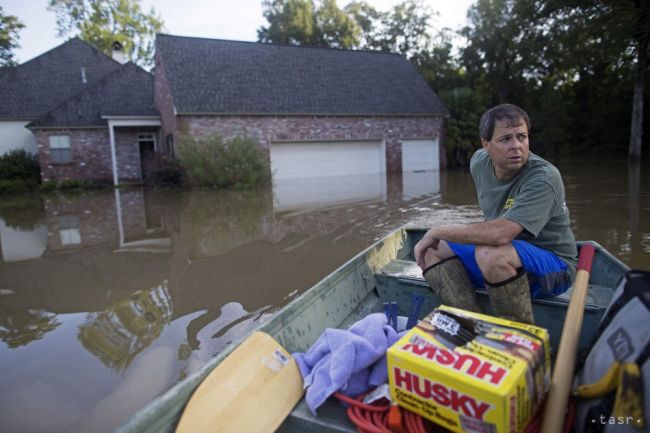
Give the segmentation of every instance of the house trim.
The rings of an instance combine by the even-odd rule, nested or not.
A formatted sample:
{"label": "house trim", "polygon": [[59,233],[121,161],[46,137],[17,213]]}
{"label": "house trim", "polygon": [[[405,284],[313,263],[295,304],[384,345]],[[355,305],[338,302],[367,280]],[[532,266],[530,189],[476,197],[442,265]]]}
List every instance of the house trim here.
{"label": "house trim", "polygon": [[399,114],[391,113],[371,113],[365,114],[361,113],[293,113],[289,112],[281,113],[228,112],[181,112],[175,114],[178,116],[240,116],[263,117],[271,117],[275,116],[288,117],[345,117],[368,118],[380,117],[384,118],[389,117],[404,117],[427,118],[438,118],[440,117],[449,118],[450,114],[440,114],[434,113],[430,114],[406,113]]}
{"label": "house trim", "polygon": [[104,124],[100,125],[90,126],[89,125],[83,126],[67,126],[63,125],[55,126],[37,126],[27,127],[28,129],[33,130],[77,130],[90,129],[94,130],[99,129],[105,129],[108,127]]}

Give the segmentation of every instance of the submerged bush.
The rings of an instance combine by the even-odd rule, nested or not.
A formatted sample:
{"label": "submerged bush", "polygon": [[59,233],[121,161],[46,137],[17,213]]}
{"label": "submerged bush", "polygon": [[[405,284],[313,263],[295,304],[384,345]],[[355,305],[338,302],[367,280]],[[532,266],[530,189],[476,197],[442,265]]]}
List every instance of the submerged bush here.
{"label": "submerged bush", "polygon": [[45,192],[51,192],[57,190],[81,190],[98,189],[110,186],[110,183],[104,182],[83,181],[74,179],[52,180],[54,179],[43,182],[40,186],[40,191]]}
{"label": "submerged bush", "polygon": [[192,185],[213,186],[227,188],[249,189],[261,184],[269,182],[271,178],[270,163],[265,153],[258,149],[255,140],[244,137],[237,137],[226,143],[220,135],[212,135],[204,139],[197,140],[187,137],[181,139],[178,150],[180,162],[184,169],[188,180]]}
{"label": "submerged bush", "polygon": [[6,153],[0,157],[0,181],[3,181],[1,190],[5,191],[25,189],[30,189],[36,187],[40,181],[40,167],[37,156],[29,153],[22,149],[17,149]]}
{"label": "submerged bush", "polygon": [[154,167],[151,172],[152,178],[151,180],[154,185],[160,187],[177,187],[183,185],[185,181],[185,172],[178,159],[165,154],[157,153],[155,157]]}
{"label": "submerged bush", "polygon": [[5,193],[22,192],[32,190],[38,188],[38,181],[31,179],[0,179],[0,194]]}

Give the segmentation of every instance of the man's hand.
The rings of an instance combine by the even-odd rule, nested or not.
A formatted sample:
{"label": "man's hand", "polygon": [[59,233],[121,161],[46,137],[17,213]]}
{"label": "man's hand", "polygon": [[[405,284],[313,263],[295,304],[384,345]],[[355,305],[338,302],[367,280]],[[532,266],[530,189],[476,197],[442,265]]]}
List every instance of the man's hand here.
{"label": "man's hand", "polygon": [[437,251],[440,241],[441,240],[430,233],[433,231],[429,230],[423,237],[415,246],[414,250],[414,254],[416,261],[420,268],[424,269],[425,265],[425,256],[427,251],[431,248]]}

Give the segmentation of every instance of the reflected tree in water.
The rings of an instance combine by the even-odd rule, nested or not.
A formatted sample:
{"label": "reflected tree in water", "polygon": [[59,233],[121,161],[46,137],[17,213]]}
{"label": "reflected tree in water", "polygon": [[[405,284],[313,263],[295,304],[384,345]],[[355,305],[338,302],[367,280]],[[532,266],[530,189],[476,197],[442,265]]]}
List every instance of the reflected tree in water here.
{"label": "reflected tree in water", "polygon": [[19,308],[13,308],[3,303],[0,307],[0,339],[10,348],[16,348],[21,346],[25,346],[34,341],[42,339],[45,334],[54,330],[61,324],[57,319],[57,315],[43,310],[34,310]]}
{"label": "reflected tree in water", "polygon": [[249,242],[263,234],[265,229],[271,222],[273,215],[273,208],[272,189],[261,187],[255,190],[237,191],[221,191],[207,190],[192,193],[182,213],[183,230],[183,235],[189,243],[192,255],[196,257],[208,257],[223,253],[243,243]]}
{"label": "reflected tree in water", "polygon": [[78,338],[86,349],[101,360],[107,366],[117,371],[126,369],[136,357],[140,353],[159,337],[166,325],[170,323],[173,312],[173,306],[165,282],[159,286],[148,290],[137,291],[130,297],[119,301],[104,311],[88,314],[85,322],[79,328]]}
{"label": "reflected tree in water", "polygon": [[46,217],[44,205],[42,197],[37,194],[16,194],[14,195],[4,195],[0,201],[0,218],[4,221],[6,226],[20,231],[33,231],[46,222]]}

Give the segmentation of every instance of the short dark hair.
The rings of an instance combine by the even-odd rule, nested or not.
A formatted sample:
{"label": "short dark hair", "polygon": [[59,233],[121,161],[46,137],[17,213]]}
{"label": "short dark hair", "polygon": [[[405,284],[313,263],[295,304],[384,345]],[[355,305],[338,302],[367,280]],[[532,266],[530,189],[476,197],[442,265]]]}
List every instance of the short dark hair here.
{"label": "short dark hair", "polygon": [[520,124],[523,119],[529,131],[530,131],[531,125],[530,118],[524,110],[512,104],[500,104],[486,111],[482,116],[479,123],[479,134],[481,139],[488,141],[492,138],[496,122],[504,119],[508,121],[508,126],[516,126]]}

